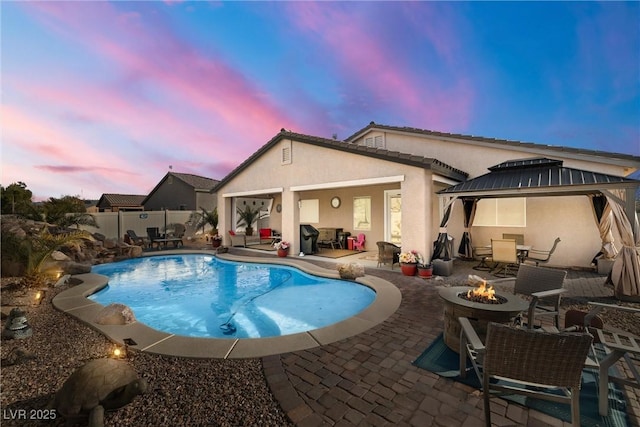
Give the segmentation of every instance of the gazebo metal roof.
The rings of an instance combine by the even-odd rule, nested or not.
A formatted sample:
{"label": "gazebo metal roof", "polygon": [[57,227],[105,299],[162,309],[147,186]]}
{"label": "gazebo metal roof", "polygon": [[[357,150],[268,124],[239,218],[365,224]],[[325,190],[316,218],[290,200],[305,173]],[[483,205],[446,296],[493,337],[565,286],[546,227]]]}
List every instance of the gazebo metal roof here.
{"label": "gazebo metal roof", "polygon": [[489,168],[489,173],[441,190],[438,194],[446,196],[494,198],[503,197],[567,195],[583,195],[600,193],[604,189],[620,188],[629,189],[638,188],[640,181],[628,178],[572,168],[564,167],[562,161],[546,158],[531,158],[507,161]]}

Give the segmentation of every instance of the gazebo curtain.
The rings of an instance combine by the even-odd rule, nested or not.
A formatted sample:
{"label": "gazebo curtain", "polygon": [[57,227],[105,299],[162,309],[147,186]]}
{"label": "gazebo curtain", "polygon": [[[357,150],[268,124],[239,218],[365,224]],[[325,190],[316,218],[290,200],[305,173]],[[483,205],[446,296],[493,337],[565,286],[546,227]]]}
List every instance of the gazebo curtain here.
{"label": "gazebo curtain", "polygon": [[616,297],[620,299],[640,300],[640,238],[638,218],[636,213],[633,218],[627,218],[622,203],[623,198],[621,192],[613,190],[606,193],[607,204],[610,206],[613,220],[619,232],[621,238],[622,248],[614,263],[611,275],[611,279],[613,283]]}
{"label": "gazebo curtain", "polygon": [[476,198],[462,198],[464,217],[464,230],[461,241],[459,246],[458,253],[462,258],[471,259],[473,258],[472,240],[470,233],[470,228],[475,216],[478,199]]}
{"label": "gazebo curtain", "polygon": [[453,250],[447,231],[447,228],[453,203],[457,198],[452,198],[447,203],[444,210],[444,214],[440,224],[440,228],[437,240],[434,243],[431,261],[435,259],[451,259]]}
{"label": "gazebo curtain", "polygon": [[595,216],[597,221],[602,242],[602,246],[600,251],[594,258],[595,261],[601,254],[605,259],[614,259],[618,252],[614,244],[614,239],[612,231],[611,232],[613,217],[611,206],[607,198],[603,195],[592,196],[592,204]]}

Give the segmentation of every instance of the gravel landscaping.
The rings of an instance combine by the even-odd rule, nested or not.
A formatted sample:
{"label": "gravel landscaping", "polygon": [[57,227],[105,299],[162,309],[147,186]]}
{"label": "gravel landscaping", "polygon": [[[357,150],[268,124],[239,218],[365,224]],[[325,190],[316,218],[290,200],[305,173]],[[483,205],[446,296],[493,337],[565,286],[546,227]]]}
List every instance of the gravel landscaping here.
{"label": "gravel landscaping", "polygon": [[[150,390],[125,407],[105,414],[105,426],[175,426],[179,425],[244,426],[254,425],[267,426],[286,426],[291,424],[275,400],[265,381],[260,359],[235,360],[187,359],[132,352],[129,356],[129,361],[140,377],[146,378]],[[2,383],[1,403],[3,410],[2,426],[17,426],[64,425],[64,420],[58,415],[55,421],[38,419],[52,414],[41,410],[46,408],[55,393],[75,370],[89,360],[105,357],[113,348],[113,344],[102,335],[54,308],[51,303],[52,297],[66,287],[47,290],[40,306],[22,306],[34,335],[26,339],[2,340],[1,352],[2,362]],[[31,296],[15,289],[19,279],[2,278],[2,306],[9,306],[28,303]],[[25,354],[15,365],[9,365],[20,349]],[[5,324],[3,309],[3,329]]]}

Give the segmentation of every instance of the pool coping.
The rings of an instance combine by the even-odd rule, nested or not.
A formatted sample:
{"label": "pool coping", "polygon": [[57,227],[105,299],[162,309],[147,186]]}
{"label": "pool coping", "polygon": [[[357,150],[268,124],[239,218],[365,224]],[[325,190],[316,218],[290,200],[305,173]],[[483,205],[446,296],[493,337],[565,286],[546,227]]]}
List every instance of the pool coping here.
{"label": "pool coping", "polygon": [[[55,308],[78,319],[99,332],[118,345],[124,346],[126,341],[133,340],[136,345],[126,345],[128,349],[157,354],[191,358],[239,359],[261,357],[308,349],[328,344],[357,335],[383,322],[396,312],[400,305],[402,296],[400,290],[389,281],[368,275],[353,280],[376,291],[376,298],[368,307],[356,315],[338,323],[310,331],[277,337],[233,339],[190,337],[182,336],[159,331],[137,321],[124,325],[103,325],[95,323],[96,316],[105,306],[87,298],[107,285],[108,277],[93,273],[87,273],[72,276],[82,282],[62,292],[53,298],[52,303]],[[185,254],[206,254],[230,261],[283,265],[297,268],[307,273],[328,278],[340,279],[337,270],[329,270],[301,260],[276,257],[272,258],[218,254],[214,251],[204,250],[167,250],[159,254],[146,254],[142,256]]]}

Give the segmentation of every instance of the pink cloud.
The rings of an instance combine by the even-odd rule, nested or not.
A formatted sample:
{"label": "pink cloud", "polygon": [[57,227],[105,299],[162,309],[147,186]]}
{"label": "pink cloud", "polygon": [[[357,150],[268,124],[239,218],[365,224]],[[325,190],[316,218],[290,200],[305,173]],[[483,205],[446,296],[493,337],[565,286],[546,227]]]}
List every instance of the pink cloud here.
{"label": "pink cloud", "polygon": [[[407,24],[415,26],[414,30],[426,37],[424,42],[434,47],[439,56],[431,59],[451,66],[447,82],[436,76],[436,72],[422,71],[418,76],[410,69],[412,52],[400,46],[385,46],[384,41],[376,38],[372,22],[383,22],[384,5],[375,12],[376,16],[356,14],[351,8],[352,4],[334,4],[330,7],[323,3],[296,2],[289,4],[290,20],[311,38],[320,39],[325,45],[325,50],[339,60],[339,66],[353,89],[345,92],[346,98],[355,101],[357,110],[371,108],[364,102],[371,102],[389,105],[400,115],[417,125],[427,125],[440,130],[464,128],[468,122],[474,98],[474,91],[468,79],[455,71],[455,46],[459,44],[453,31],[442,31],[449,23],[440,16],[436,19],[430,10],[438,5],[417,2],[398,5],[407,19]],[[359,100],[351,94],[372,94],[371,101]],[[441,21],[435,27],[427,26],[422,19],[429,19],[428,23]]]}

